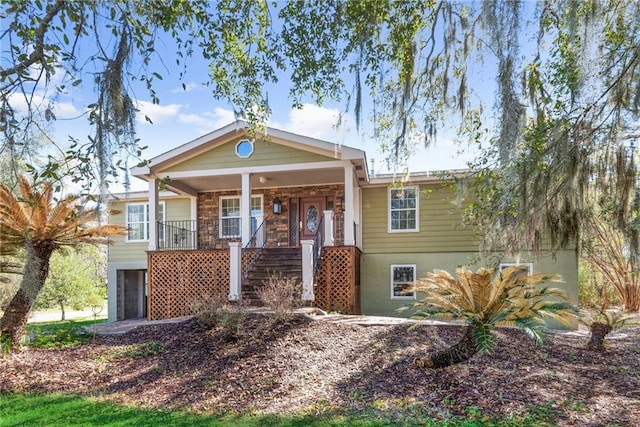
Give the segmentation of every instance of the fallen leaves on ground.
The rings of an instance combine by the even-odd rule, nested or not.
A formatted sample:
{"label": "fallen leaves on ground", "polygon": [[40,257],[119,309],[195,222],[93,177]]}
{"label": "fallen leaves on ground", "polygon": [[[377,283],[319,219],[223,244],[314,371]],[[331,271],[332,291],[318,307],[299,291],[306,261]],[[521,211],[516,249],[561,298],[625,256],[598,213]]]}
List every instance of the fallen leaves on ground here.
{"label": "fallen leaves on ground", "polygon": [[412,363],[415,358],[454,343],[461,337],[461,327],[424,325],[410,329],[405,325],[365,326],[316,320],[300,314],[286,323],[276,324],[265,314],[249,314],[237,335],[231,336],[220,328],[209,328],[194,318],[181,323],[140,327],[123,335],[97,337],[93,343],[69,349],[51,350],[26,349],[0,358],[0,392],[58,392],[91,395],[121,403],[153,408],[176,408],[198,412],[320,413],[327,411],[356,411],[372,407],[392,420],[402,416],[406,408],[417,408],[435,418],[452,418],[474,414],[491,419],[537,414],[555,425],[640,425],[640,327],[620,330],[615,339],[607,339],[607,351],[597,352],[586,348],[587,337],[568,334],[549,334],[543,346],[538,347],[516,329],[497,329],[498,345],[493,354],[480,354],[465,363],[441,370],[421,370]]}

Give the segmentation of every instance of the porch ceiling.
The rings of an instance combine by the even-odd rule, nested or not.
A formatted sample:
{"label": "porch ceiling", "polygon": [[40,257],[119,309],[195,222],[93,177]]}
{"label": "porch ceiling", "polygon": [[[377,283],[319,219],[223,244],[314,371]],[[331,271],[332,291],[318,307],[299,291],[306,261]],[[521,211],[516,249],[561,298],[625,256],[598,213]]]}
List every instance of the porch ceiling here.
{"label": "porch ceiling", "polygon": [[[251,187],[254,189],[282,187],[307,186],[340,183],[344,183],[344,170],[339,168],[333,169],[310,170],[298,171],[274,172],[256,173],[251,175]],[[167,185],[181,192],[199,192],[241,189],[241,175],[237,174],[215,176],[182,178],[172,179]]]}

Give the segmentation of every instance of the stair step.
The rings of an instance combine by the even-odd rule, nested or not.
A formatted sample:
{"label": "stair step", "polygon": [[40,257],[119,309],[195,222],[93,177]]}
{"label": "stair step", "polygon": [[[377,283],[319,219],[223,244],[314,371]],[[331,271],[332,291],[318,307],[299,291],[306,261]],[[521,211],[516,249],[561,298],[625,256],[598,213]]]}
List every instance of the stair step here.
{"label": "stair step", "polygon": [[263,305],[256,293],[256,289],[262,287],[264,283],[273,275],[279,275],[284,278],[295,278],[296,281],[301,281],[302,273],[302,254],[300,248],[265,248],[244,280],[242,289],[243,297],[251,306],[261,306]]}

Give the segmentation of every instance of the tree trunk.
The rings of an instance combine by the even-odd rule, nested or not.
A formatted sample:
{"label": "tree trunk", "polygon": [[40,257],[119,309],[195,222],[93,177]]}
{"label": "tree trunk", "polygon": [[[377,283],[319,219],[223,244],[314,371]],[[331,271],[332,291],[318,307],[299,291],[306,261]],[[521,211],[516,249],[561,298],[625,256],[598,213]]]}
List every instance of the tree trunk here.
{"label": "tree trunk", "polygon": [[596,350],[604,350],[604,340],[607,334],[611,332],[612,328],[610,325],[597,322],[593,322],[590,327],[590,331],[591,335],[587,347]]}
{"label": "tree trunk", "polygon": [[2,338],[8,342],[10,350],[20,346],[24,328],[27,320],[31,305],[26,294],[22,288],[20,288],[11,300],[5,311],[1,321],[0,320]]}
{"label": "tree trunk", "polygon": [[0,335],[8,342],[10,349],[17,349],[21,344],[21,340],[26,323],[30,312],[40,291],[44,285],[48,274],[50,257],[57,246],[52,240],[34,241],[27,240],[25,243],[26,253],[25,265],[20,288],[9,304],[0,322]]}
{"label": "tree trunk", "polygon": [[65,321],[66,320],[64,304],[62,303],[60,303],[61,313],[61,321]]}
{"label": "tree trunk", "polygon": [[478,352],[472,337],[472,327],[466,327],[464,334],[460,341],[447,349],[437,352],[426,357],[416,359],[415,364],[424,368],[443,368],[469,360],[474,355]]}

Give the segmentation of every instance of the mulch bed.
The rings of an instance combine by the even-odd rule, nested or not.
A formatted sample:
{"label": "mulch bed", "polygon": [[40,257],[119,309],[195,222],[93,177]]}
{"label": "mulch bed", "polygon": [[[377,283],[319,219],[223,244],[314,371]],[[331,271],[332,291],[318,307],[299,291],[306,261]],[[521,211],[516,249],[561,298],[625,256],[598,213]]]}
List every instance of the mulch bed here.
{"label": "mulch bed", "polygon": [[606,352],[597,352],[586,348],[587,338],[568,334],[549,334],[543,346],[537,347],[518,330],[502,329],[497,331],[498,345],[494,354],[478,354],[468,362],[442,370],[421,370],[412,363],[415,358],[456,342],[461,335],[461,327],[424,325],[408,330],[406,325],[368,326],[320,321],[301,315],[284,324],[275,324],[265,314],[249,314],[237,336],[231,336],[220,328],[209,328],[195,318],[180,323],[141,327],[122,335],[97,337],[93,343],[69,349],[48,350],[26,349],[0,358],[0,392],[60,392],[95,396],[116,402],[152,408],[176,408],[198,412],[317,413],[335,411],[375,410],[388,419],[406,419],[409,407],[436,418],[455,418],[472,412],[488,418],[518,417],[533,413],[554,425],[598,426],[615,424],[625,426],[640,425],[640,327],[619,330],[615,339],[608,340]]}

